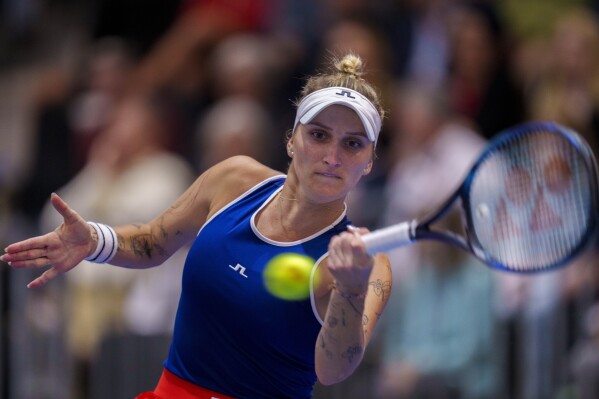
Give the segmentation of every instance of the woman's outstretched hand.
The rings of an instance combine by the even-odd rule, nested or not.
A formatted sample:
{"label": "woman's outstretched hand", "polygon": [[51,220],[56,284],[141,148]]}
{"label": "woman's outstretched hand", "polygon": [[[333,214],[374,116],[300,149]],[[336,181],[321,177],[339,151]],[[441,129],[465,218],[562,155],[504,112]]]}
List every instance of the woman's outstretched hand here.
{"label": "woman's outstretched hand", "polygon": [[52,206],[63,216],[63,223],[52,232],[9,245],[5,250],[5,254],[1,256],[0,260],[7,262],[12,268],[39,268],[50,267],[43,274],[28,284],[27,288],[38,288],[59,275],[68,271],[76,266],[92,252],[96,243],[92,236],[90,227],[83,218],[68,206],[57,194],[53,193],[50,198]]}

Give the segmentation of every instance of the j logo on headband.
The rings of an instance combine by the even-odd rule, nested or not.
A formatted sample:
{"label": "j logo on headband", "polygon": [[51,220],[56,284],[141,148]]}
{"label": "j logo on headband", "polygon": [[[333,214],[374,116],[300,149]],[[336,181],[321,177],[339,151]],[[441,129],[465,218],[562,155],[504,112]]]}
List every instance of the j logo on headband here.
{"label": "j logo on headband", "polygon": [[345,96],[352,99],[356,99],[356,97],[352,95],[351,91],[347,90],[343,90],[340,92],[334,94],[341,96]]}

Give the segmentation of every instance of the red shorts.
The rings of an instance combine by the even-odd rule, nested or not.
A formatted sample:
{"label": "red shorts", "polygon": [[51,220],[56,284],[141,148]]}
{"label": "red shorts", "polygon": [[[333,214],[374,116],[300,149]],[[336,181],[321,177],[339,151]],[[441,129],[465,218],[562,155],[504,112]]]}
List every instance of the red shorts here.
{"label": "red shorts", "polygon": [[211,391],[198,386],[182,379],[165,369],[164,369],[157,386],[153,392],[145,392],[136,397],[136,399],[234,399],[234,398]]}

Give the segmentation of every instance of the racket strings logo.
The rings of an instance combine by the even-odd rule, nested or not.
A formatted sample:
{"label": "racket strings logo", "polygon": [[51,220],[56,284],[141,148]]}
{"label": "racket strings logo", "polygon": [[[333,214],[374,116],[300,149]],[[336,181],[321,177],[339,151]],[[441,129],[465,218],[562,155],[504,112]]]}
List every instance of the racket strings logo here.
{"label": "racket strings logo", "polygon": [[495,214],[495,221],[493,231],[493,239],[500,241],[506,240],[512,237],[522,235],[522,231],[516,224],[511,217],[507,209],[506,201],[504,199],[500,199]]}
{"label": "racket strings logo", "polygon": [[535,205],[533,213],[531,217],[530,229],[534,232],[539,232],[545,230],[553,229],[561,225],[562,223],[561,217],[552,209],[545,198],[545,194],[541,191]]}
{"label": "racket strings logo", "polygon": [[554,229],[563,224],[562,218],[554,210],[550,204],[549,198],[554,197],[558,198],[566,194],[568,189],[573,182],[573,174],[568,162],[561,157],[554,155],[546,161],[539,176],[533,176],[523,165],[516,165],[511,168],[504,179],[504,197],[500,198],[495,209],[493,235],[494,240],[506,240],[525,234],[524,228],[535,233]]}

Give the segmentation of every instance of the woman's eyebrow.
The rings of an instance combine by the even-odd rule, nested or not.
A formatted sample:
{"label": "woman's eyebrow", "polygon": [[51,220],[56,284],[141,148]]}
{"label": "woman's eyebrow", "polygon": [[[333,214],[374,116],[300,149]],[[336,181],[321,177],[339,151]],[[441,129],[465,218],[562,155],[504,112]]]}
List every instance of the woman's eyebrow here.
{"label": "woman's eyebrow", "polygon": [[[316,121],[312,121],[305,124],[308,125],[314,125],[327,130],[331,130],[333,129],[329,126],[320,122]],[[347,134],[369,138],[364,130],[359,130],[361,131],[349,132]]]}

